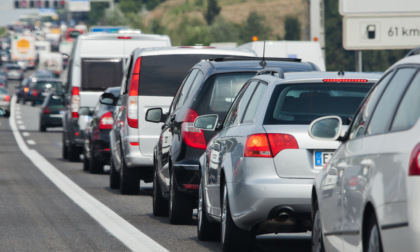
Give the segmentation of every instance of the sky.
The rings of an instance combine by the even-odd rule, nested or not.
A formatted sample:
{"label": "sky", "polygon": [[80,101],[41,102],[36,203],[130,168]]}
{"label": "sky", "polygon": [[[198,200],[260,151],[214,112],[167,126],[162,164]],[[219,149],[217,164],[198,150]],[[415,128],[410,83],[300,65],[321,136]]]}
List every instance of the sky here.
{"label": "sky", "polygon": [[0,0],[0,27],[7,26],[5,25],[12,24],[19,19],[19,16],[27,14],[35,13],[39,13],[37,9],[14,9],[13,5],[14,1],[15,0]]}

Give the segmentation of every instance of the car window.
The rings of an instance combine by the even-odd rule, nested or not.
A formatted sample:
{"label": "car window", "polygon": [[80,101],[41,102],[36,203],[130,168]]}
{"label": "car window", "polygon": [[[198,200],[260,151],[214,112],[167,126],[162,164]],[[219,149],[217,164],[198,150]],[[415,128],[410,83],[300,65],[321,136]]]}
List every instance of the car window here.
{"label": "car window", "polygon": [[353,139],[358,137],[364,135],[365,130],[367,121],[371,115],[380,96],[392,77],[395,72],[390,72],[380,80],[380,81],[374,88],[367,98],[365,100],[359,112],[353,120],[349,134],[349,139]]}
{"label": "car window", "polygon": [[366,134],[370,135],[375,134],[380,134],[386,132],[389,128],[393,115],[403,93],[406,89],[416,70],[415,68],[399,68],[388,85],[376,106],[366,132]]}
{"label": "car window", "polygon": [[83,90],[88,90],[92,91],[97,90],[105,90],[106,88],[115,86],[116,84],[120,84],[123,76],[123,58],[111,58],[107,59],[97,58],[82,58],[82,81],[81,85]]}
{"label": "car window", "polygon": [[231,108],[229,112],[225,121],[224,127],[230,127],[238,124],[239,120],[239,114],[243,111],[245,110],[247,102],[256,88],[258,81],[252,81],[243,89],[236,99],[235,103]]}
{"label": "car window", "polygon": [[185,80],[176,96],[174,100],[174,110],[176,110],[183,105],[189,91],[199,71],[198,69],[193,69]]}
{"label": "car window", "polygon": [[242,121],[242,123],[253,123],[258,106],[260,104],[261,100],[264,95],[267,88],[267,85],[264,83],[260,83],[256,89],[247,107],[244,115]]}
{"label": "car window", "polygon": [[418,70],[417,73],[406,92],[399,106],[394,119],[391,129],[391,131],[398,131],[410,129],[414,125],[418,119],[420,115],[420,99],[417,97],[420,93],[420,73]]}
{"label": "car window", "polygon": [[336,115],[341,117],[344,124],[348,124],[363,100],[371,88],[374,83],[343,83],[329,82],[328,84],[318,83],[313,83],[287,84],[277,85],[271,97],[264,121],[265,125],[286,124],[308,125],[317,118],[330,115]]}

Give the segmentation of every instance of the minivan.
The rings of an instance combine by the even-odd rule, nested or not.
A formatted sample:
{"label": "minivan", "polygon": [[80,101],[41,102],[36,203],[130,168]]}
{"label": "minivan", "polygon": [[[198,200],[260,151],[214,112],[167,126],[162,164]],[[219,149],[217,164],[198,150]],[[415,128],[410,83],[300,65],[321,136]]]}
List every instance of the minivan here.
{"label": "minivan", "polygon": [[88,107],[93,108],[101,95],[106,88],[115,86],[120,84],[122,80],[124,65],[131,52],[136,48],[155,47],[167,47],[172,45],[169,37],[165,35],[142,34],[136,33],[126,33],[122,34],[116,33],[110,34],[100,33],[98,34],[88,34],[78,36],[73,47],[69,62],[69,68],[67,73],[65,103],[66,101],[65,112],[63,118],[62,157],[71,161],[78,161],[83,148],[83,136],[89,116],[80,116],[78,112],[80,107]]}

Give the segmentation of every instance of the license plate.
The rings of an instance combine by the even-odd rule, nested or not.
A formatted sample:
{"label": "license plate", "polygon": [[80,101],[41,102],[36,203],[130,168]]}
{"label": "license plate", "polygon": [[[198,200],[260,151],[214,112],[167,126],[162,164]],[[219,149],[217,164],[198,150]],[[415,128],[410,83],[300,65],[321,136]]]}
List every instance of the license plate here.
{"label": "license plate", "polygon": [[315,166],[320,167],[321,167],[327,163],[328,163],[333,154],[333,152],[329,152],[315,151],[314,156],[314,158]]}

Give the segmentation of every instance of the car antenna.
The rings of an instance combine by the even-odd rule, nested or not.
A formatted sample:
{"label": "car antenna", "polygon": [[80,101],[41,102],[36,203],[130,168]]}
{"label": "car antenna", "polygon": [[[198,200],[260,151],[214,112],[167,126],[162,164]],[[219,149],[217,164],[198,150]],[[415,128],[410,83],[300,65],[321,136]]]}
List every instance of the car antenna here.
{"label": "car antenna", "polygon": [[266,42],[264,39],[263,44],[263,56],[261,61],[260,64],[262,67],[264,69],[266,65],[265,58],[265,42]]}
{"label": "car antenna", "polygon": [[344,72],[342,66],[340,66],[340,69],[338,73],[338,76],[344,76]]}

